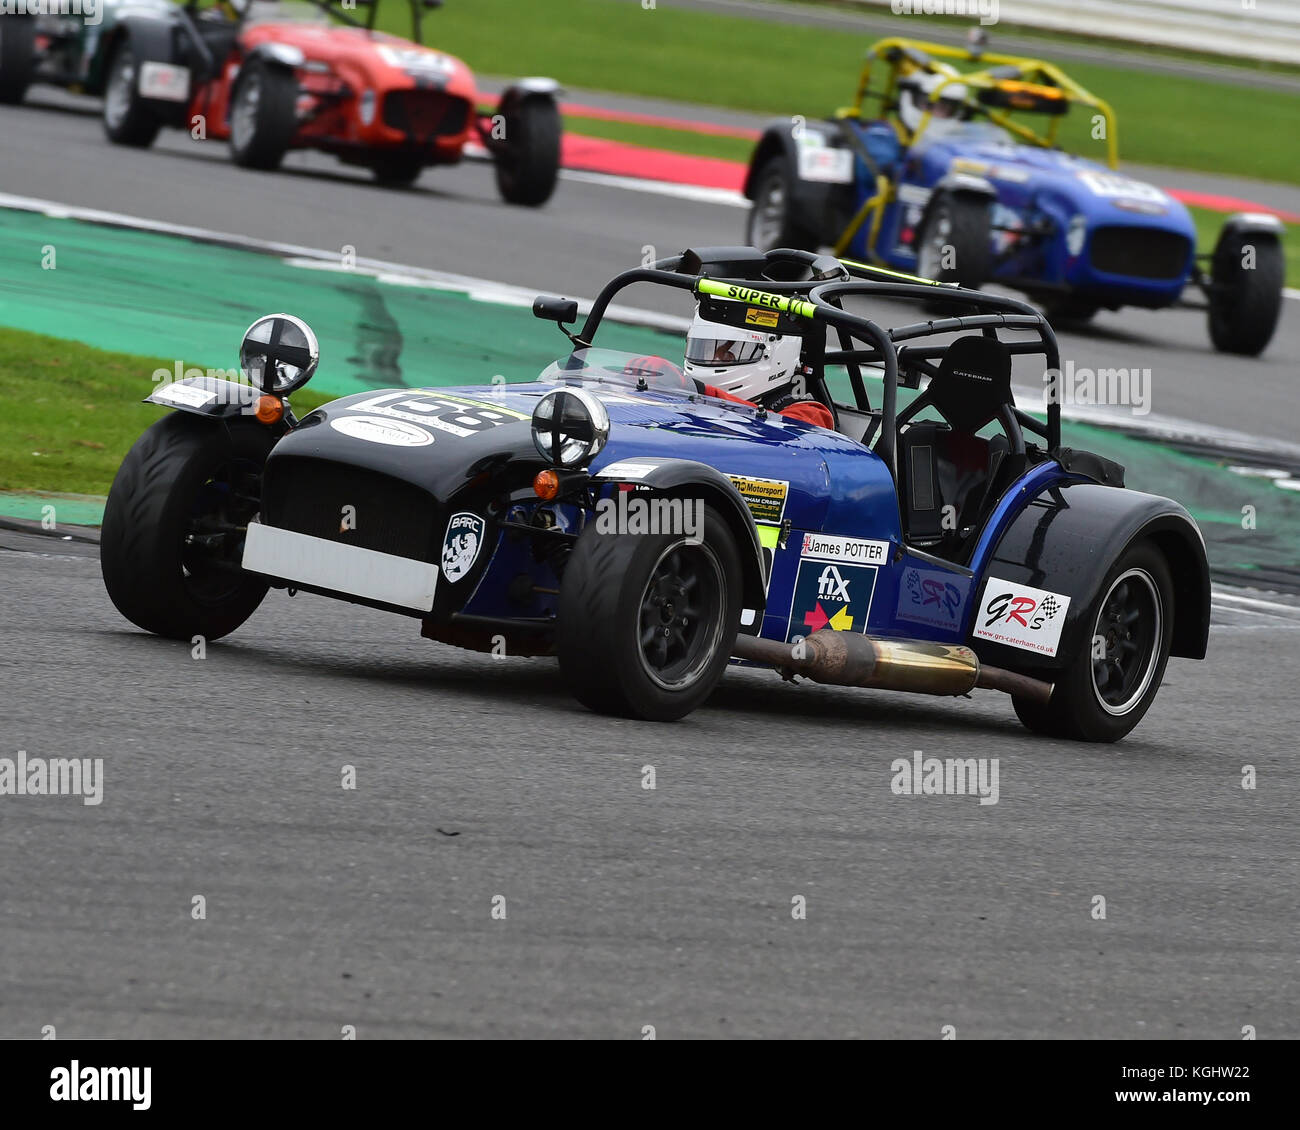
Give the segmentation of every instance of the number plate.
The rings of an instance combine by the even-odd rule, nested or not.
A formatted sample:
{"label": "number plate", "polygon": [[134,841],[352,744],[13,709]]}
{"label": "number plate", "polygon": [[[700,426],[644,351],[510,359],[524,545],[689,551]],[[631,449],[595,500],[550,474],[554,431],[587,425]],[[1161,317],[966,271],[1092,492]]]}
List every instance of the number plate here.
{"label": "number plate", "polygon": [[190,73],[186,67],[152,61],[148,61],[141,64],[139,72],[138,89],[141,96],[147,98],[178,102],[188,101],[190,89]]}

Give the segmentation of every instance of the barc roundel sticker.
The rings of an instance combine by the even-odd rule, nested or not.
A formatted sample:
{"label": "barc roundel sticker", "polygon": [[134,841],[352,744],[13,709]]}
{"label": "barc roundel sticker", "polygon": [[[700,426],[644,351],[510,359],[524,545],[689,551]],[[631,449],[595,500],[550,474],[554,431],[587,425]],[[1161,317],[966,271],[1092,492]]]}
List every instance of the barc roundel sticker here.
{"label": "barc roundel sticker", "polygon": [[334,417],[329,421],[332,428],[352,438],[391,446],[408,447],[418,447],[430,445],[435,441],[433,435],[424,429],[400,420],[380,418],[376,416],[351,415]]}
{"label": "barc roundel sticker", "polygon": [[973,634],[977,637],[1050,656],[1056,655],[1070,600],[1068,596],[990,577],[986,583]]}
{"label": "barc roundel sticker", "polygon": [[485,521],[477,515],[469,512],[459,512],[452,515],[448,523],[441,556],[442,575],[448,583],[456,583],[471,571],[481,548],[485,532]]}

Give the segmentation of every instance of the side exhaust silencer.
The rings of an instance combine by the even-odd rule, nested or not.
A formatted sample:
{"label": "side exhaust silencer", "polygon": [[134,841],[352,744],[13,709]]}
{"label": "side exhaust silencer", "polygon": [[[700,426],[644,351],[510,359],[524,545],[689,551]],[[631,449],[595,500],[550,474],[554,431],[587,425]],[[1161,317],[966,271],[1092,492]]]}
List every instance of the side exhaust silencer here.
{"label": "side exhaust silencer", "polygon": [[777,668],[781,673],[803,675],[822,684],[873,688],[945,696],[963,696],[976,687],[995,689],[1045,705],[1052,692],[1052,684],[998,668],[983,666],[972,649],[961,645],[874,638],[846,631],[823,629],[793,645],[746,635],[737,636],[732,656]]}

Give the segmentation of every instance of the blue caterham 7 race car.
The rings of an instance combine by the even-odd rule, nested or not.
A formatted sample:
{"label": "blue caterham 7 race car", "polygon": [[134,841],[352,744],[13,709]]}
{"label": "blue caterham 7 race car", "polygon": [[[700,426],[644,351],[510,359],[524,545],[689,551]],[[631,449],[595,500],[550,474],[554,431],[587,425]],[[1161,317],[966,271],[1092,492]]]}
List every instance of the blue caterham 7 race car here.
{"label": "blue caterham 7 race car", "polygon": [[[501,654],[556,655],[567,687],[590,709],[651,720],[677,720],[703,704],[732,661],[827,683],[958,697],[981,686],[1009,693],[1021,721],[1038,733],[1109,742],[1126,735],[1151,706],[1170,656],[1204,657],[1209,623],[1209,574],[1200,531],[1178,503],[1124,488],[1124,469],[1100,456],[1062,447],[1056,401],[1041,420],[1014,405],[1010,377],[1016,356],[1059,370],[1056,340],[1045,318],[1023,302],[920,280],[902,281],[799,250],[701,249],[621,274],[604,287],[580,328],[576,301],[539,297],[533,312],[558,324],[572,346],[531,384],[374,390],[336,400],[297,420],[287,400],[314,372],[319,353],[310,327],[286,314],[259,319],[246,334],[240,359],[254,386],[202,377],[160,387],[148,399],[177,409],[151,426],[126,456],[108,498],[102,530],[102,573],[112,602],[138,627],[170,638],[217,637],[239,628],[273,587],[321,594],[410,616],[432,640]],[[632,285],[665,288],[696,304],[698,323],[683,360],[636,356],[596,345],[608,305]],[[795,391],[772,403],[749,403],[720,387],[740,363],[772,376],[770,357],[793,341],[796,363],[778,377]],[[869,317],[881,300],[927,303],[939,292],[952,317],[883,328]],[[825,428],[791,413],[796,409],[824,413]]]}
{"label": "blue caterham 7 race car", "polygon": [[[1101,309],[1203,304],[1216,350],[1257,356],[1272,338],[1280,313],[1285,270],[1280,221],[1269,214],[1241,213],[1227,217],[1212,253],[1196,254],[1196,229],[1187,208],[1164,190],[1118,172],[1117,124],[1110,107],[1046,61],[902,39],[886,39],[869,51],[853,104],[827,121],[785,117],[768,125],[753,153],[743,189],[751,202],[746,241],[760,247],[834,248],[834,252],[975,289],[992,281],[1024,292],[1056,322],[1085,322]],[[1088,117],[1087,136],[1104,143],[1105,163],[1070,154],[1060,148],[1061,127],[1071,111]]]}

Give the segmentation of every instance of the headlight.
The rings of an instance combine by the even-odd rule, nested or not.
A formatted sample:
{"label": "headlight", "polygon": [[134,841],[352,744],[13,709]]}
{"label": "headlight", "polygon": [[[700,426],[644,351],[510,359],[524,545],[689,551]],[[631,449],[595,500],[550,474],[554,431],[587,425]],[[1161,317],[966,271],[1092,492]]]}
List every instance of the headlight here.
{"label": "headlight", "polygon": [[600,400],[584,389],[564,388],[547,393],[537,404],[532,417],[532,433],[534,444],[543,458],[560,467],[577,467],[589,462],[604,446],[609,434],[609,420],[607,411]]}
{"label": "headlight", "polygon": [[280,313],[263,317],[254,322],[245,333],[240,351],[240,366],[252,382],[265,393],[284,396],[305,384],[316,370],[319,360],[319,347],[314,333],[304,321],[290,315]]}

